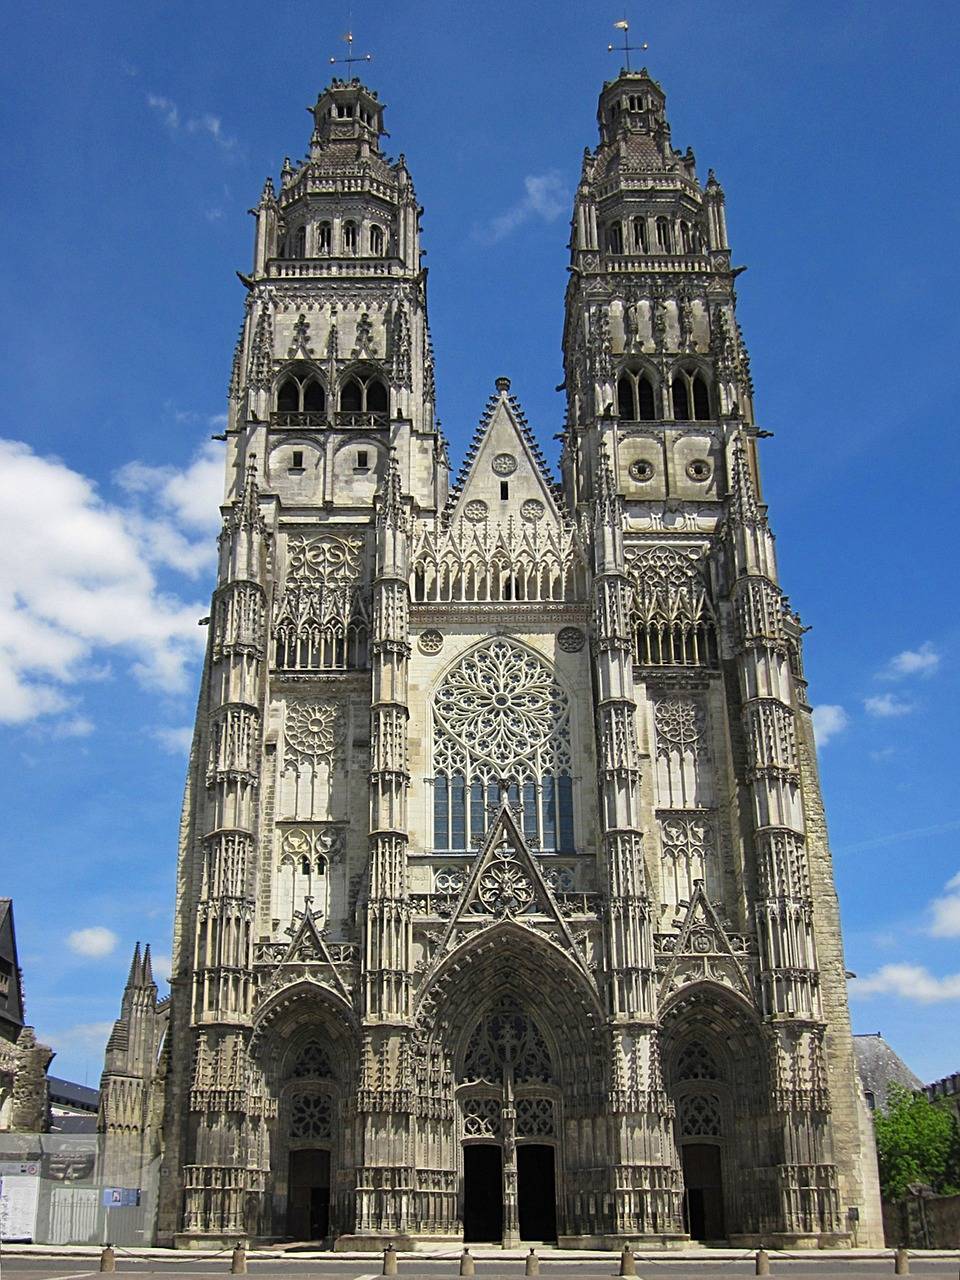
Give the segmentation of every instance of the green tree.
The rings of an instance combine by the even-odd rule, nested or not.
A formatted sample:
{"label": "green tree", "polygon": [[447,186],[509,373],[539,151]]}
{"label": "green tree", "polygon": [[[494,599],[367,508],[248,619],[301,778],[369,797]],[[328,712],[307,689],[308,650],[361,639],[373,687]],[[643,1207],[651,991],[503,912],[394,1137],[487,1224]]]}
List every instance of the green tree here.
{"label": "green tree", "polygon": [[960,1126],[954,1113],[946,1105],[931,1102],[923,1093],[916,1093],[894,1083],[889,1090],[886,1109],[875,1114],[875,1127],[881,1188],[884,1199],[897,1201],[907,1194],[909,1184],[926,1184],[939,1194],[956,1194],[960,1189]]}

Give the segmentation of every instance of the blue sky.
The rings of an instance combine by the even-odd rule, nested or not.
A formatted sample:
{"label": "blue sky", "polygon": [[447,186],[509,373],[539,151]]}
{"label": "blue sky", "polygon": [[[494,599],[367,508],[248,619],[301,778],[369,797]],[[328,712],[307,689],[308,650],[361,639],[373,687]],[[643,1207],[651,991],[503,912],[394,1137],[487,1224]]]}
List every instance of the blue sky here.
{"label": "blue sky", "polygon": [[[347,24],[347,4],[164,3],[71,5],[37,2],[8,24],[0,61],[7,90],[0,119],[8,175],[0,202],[5,249],[0,316],[0,521],[7,558],[0,570],[0,762],[5,844],[0,892],[14,896],[29,1018],[58,1051],[54,1072],[95,1083],[134,940],[169,953],[177,823],[213,562],[221,464],[215,443],[243,298],[234,271],[250,267],[252,221],[247,215],[267,176],[307,148],[312,103]],[[853,986],[854,1029],[882,1032],[925,1080],[960,1069],[960,830],[955,776],[958,636],[953,541],[958,324],[958,110],[955,62],[960,10],[935,0],[906,11],[888,0],[805,5],[774,0],[676,0],[668,6],[627,5],[636,34],[652,44],[644,59],[666,90],[675,146],[693,145],[702,177],[713,166],[725,188],[735,262],[750,264],[740,283],[739,313],[752,354],[759,422],[776,436],[764,444],[763,471],[785,586],[808,625],[807,668],[821,732],[821,760]],[[584,145],[594,145],[596,93],[620,62],[605,50],[622,7],[593,2],[373,3],[355,13],[357,44],[377,55],[365,76],[387,104],[388,151],[406,154],[422,202],[441,417],[458,459],[498,374],[508,374],[551,458],[562,419],[560,345],[569,210]]]}

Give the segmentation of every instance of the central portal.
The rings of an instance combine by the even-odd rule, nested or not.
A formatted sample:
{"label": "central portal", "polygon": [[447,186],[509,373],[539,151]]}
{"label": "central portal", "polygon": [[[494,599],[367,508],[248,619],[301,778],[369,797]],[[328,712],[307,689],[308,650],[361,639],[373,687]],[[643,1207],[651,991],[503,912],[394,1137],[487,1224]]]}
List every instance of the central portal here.
{"label": "central portal", "polygon": [[685,1190],[686,1222],[687,1230],[692,1239],[702,1241],[716,1241],[725,1239],[721,1157],[720,1147],[714,1144],[700,1143],[684,1143],[681,1149],[681,1155]]}
{"label": "central portal", "polygon": [[309,1241],[324,1240],[329,1233],[330,1203],[330,1152],[319,1148],[291,1151],[289,1169],[287,1231],[294,1240]]}
{"label": "central portal", "polygon": [[503,1233],[503,1160],[501,1146],[491,1143],[470,1144],[463,1148],[464,1172],[464,1194],[463,1221],[465,1242],[501,1243]]}
{"label": "central portal", "polygon": [[557,1238],[554,1148],[548,1144],[529,1143],[518,1145],[517,1152],[518,1215],[520,1236],[524,1241],[543,1242],[555,1242]]}

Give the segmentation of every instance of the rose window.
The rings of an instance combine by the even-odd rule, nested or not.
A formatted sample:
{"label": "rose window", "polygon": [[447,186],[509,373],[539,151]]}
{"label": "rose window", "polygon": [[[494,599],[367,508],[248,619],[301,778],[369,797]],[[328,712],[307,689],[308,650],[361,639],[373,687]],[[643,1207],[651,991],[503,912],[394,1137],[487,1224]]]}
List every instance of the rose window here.
{"label": "rose window", "polygon": [[446,675],[434,701],[435,848],[463,851],[474,846],[487,830],[492,810],[503,796],[522,811],[524,838],[544,850],[572,850],[574,845],[569,713],[568,699],[546,662],[529,650],[499,638],[467,653]]}
{"label": "rose window", "polygon": [[327,1139],[331,1138],[332,1120],[331,1101],[329,1095],[318,1093],[308,1093],[295,1096],[291,1110],[290,1137],[296,1139]]}

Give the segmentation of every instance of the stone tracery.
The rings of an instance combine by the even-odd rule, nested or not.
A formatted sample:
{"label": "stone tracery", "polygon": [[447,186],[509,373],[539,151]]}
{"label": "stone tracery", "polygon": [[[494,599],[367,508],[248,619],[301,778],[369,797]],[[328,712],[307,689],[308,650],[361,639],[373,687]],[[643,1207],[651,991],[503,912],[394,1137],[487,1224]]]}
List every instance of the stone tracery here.
{"label": "stone tracery", "polygon": [[511,802],[522,806],[524,835],[546,849],[571,848],[573,837],[569,702],[546,663],[530,651],[502,638],[468,652],[445,676],[434,699],[435,842],[437,848],[467,848],[487,830],[490,806],[498,801],[504,788]]}

